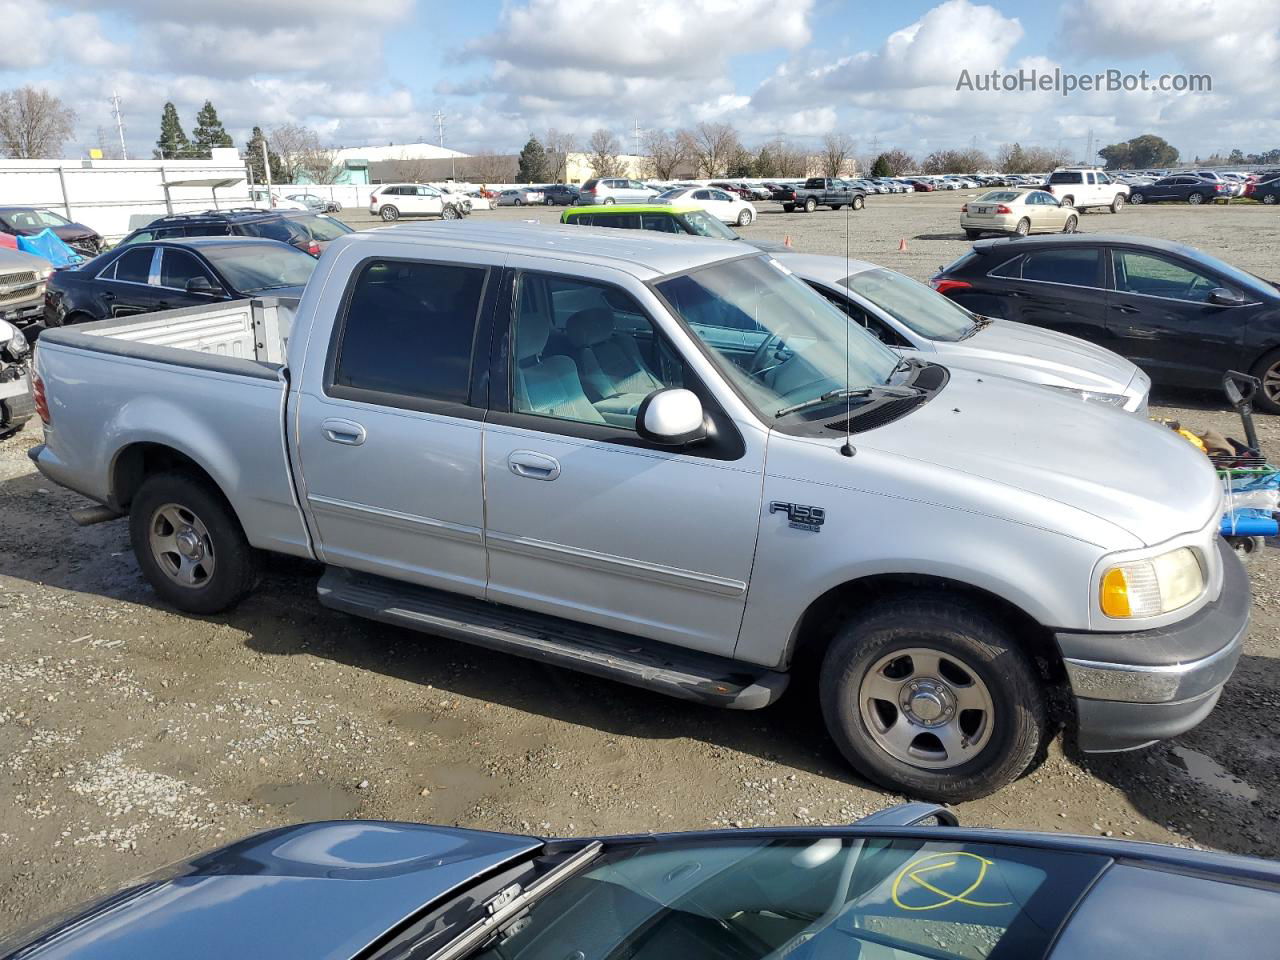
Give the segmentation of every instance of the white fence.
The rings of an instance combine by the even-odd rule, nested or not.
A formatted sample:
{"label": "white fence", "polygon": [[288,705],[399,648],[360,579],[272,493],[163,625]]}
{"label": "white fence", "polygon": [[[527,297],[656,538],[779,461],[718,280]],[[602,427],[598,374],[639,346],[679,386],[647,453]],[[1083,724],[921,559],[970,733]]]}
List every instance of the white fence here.
{"label": "white fence", "polygon": [[188,212],[250,205],[245,166],[237,159],[210,160],[128,161],[108,160],[0,160],[0,205],[42,206],[91,227],[109,239],[117,239],[130,231],[131,225],[173,212]]}

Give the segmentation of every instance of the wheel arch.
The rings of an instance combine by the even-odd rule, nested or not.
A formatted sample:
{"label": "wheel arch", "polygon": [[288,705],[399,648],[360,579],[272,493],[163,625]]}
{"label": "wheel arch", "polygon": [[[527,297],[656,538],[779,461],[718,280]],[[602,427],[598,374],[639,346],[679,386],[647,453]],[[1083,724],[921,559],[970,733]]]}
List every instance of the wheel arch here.
{"label": "wheel arch", "polygon": [[205,482],[224,502],[244,530],[244,522],[235,506],[213,474],[192,456],[170,445],[154,441],[135,441],[121,448],[113,458],[109,475],[109,504],[116,509],[127,512],[136,494],[148,477],[167,472],[182,472],[190,474]]}
{"label": "wheel arch", "polygon": [[1041,624],[1028,612],[1012,602],[987,589],[952,578],[922,574],[874,574],[835,585],[813,600],[805,609],[796,623],[788,640],[786,664],[793,669],[811,667],[818,662],[837,632],[841,623],[851,614],[872,604],[914,593],[929,592],[967,601],[977,607],[1007,629],[1032,658],[1042,679],[1055,683],[1066,679],[1061,656],[1050,630]]}

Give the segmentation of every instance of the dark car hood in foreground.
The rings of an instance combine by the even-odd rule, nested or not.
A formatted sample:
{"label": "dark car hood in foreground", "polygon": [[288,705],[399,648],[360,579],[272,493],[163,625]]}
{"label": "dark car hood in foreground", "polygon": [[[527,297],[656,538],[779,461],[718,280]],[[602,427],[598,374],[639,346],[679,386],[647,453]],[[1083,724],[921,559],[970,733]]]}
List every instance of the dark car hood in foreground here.
{"label": "dark car hood in foreground", "polygon": [[427,904],[506,863],[526,857],[543,846],[538,839],[454,828],[375,821],[318,822],[259,834],[175,868],[165,879],[145,883],[96,904],[78,918],[61,924],[10,956],[46,960],[71,957],[116,960],[172,958],[208,960],[261,957],[273,960],[348,960],[383,934]]}

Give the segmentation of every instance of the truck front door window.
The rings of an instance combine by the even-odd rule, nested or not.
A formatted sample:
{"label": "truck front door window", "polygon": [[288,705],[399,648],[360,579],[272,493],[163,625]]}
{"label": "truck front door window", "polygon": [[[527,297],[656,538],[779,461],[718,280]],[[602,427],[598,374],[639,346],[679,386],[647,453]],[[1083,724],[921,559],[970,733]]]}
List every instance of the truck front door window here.
{"label": "truck front door window", "polygon": [[431,263],[375,260],[365,265],[356,281],[342,325],[332,381],[335,387],[413,398],[462,403],[467,400],[473,343],[486,272],[483,268]]}

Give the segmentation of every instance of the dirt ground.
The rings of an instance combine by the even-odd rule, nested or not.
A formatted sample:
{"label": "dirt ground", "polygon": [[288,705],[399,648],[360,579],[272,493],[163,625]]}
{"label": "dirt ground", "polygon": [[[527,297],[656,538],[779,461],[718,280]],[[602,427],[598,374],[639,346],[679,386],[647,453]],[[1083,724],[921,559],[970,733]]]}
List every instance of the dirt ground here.
{"label": "dirt ground", "polygon": [[[38,428],[0,443],[0,933],[167,863],[267,826],[327,817],[410,819],[557,835],[733,825],[843,823],[901,799],[859,781],[828,744],[812,697],[794,694],[756,714],[718,711],[325,611],[314,600],[316,568],[276,559],[258,592],[233,612],[203,619],[163,608],[139,576],[122,521],[79,529],[66,512],[87,502],[34,474],[24,452],[40,440]],[[1270,548],[1251,568],[1255,594],[1253,627],[1241,664],[1210,719],[1175,742],[1132,754],[1086,759],[1056,741],[1043,764],[996,796],[958,808],[965,823],[1120,836],[1280,856],[1280,555]],[[964,251],[957,208],[971,193],[874,198],[851,218],[850,253],[923,278]],[[1265,276],[1279,276],[1280,216],[1273,207],[1149,207],[1083,217],[1083,230],[1116,230],[1185,240]],[[779,241],[789,235],[799,251],[844,253],[844,213],[788,214],[762,203],[760,220],[744,234]],[[1238,422],[1215,395],[1157,393],[1153,413],[1239,433]],[[476,219],[553,219],[558,212],[523,209],[476,213]],[[1259,422],[1265,446],[1280,456],[1280,417]]]}

